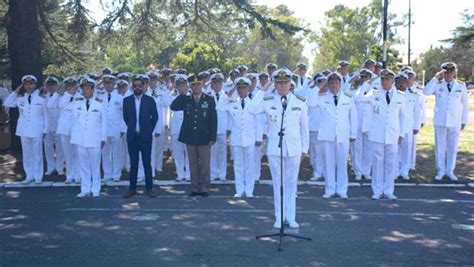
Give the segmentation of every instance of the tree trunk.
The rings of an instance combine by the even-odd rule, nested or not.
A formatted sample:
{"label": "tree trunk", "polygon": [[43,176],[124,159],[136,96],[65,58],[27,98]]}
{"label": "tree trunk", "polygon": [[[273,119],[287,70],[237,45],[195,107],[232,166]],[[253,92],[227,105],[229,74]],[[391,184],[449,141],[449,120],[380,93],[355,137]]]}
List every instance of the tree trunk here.
{"label": "tree trunk", "polygon": [[[13,91],[21,82],[21,76],[28,74],[35,75],[38,79],[39,85],[42,80],[42,73],[41,52],[40,48],[41,42],[41,35],[39,27],[38,14],[38,0],[9,0],[9,8],[5,19],[7,28],[8,40],[8,48],[10,57],[12,85]],[[17,154],[20,150],[20,144],[19,140],[15,135],[18,113],[18,109],[12,109],[11,115],[12,151]]]}

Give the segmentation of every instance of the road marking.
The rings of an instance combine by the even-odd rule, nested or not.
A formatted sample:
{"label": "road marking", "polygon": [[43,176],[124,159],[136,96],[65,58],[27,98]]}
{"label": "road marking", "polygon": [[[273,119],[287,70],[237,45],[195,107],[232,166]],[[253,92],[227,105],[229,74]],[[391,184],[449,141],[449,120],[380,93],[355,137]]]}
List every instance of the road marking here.
{"label": "road marking", "polygon": [[452,224],[453,229],[457,230],[461,230],[474,231],[474,225],[458,224]]}
{"label": "road marking", "polygon": [[[65,212],[159,212],[190,213],[260,213],[273,213],[275,210],[265,209],[240,210],[232,209],[164,209],[156,208],[154,209],[146,208],[128,209],[120,208],[69,208],[62,210]],[[297,211],[298,214],[325,215],[343,215],[352,216],[356,215],[379,216],[394,216],[417,217],[443,217],[442,214],[414,213],[392,212],[356,212],[352,211],[348,212],[340,211]]]}

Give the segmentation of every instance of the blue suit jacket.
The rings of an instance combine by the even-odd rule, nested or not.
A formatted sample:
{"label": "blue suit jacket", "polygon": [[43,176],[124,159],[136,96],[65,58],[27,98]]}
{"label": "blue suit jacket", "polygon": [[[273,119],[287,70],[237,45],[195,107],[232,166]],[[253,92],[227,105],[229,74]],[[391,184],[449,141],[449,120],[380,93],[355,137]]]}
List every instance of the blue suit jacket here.
{"label": "blue suit jacket", "polygon": [[[139,115],[139,130],[140,128],[139,137],[142,142],[151,144],[155,127],[158,120],[158,115],[155,100],[151,97],[147,95],[143,94],[141,98],[140,108]],[[135,132],[137,122],[136,118],[135,95],[131,95],[124,98],[123,103],[123,117],[125,122],[127,126],[127,142],[131,142],[133,138],[137,135],[136,130]]]}

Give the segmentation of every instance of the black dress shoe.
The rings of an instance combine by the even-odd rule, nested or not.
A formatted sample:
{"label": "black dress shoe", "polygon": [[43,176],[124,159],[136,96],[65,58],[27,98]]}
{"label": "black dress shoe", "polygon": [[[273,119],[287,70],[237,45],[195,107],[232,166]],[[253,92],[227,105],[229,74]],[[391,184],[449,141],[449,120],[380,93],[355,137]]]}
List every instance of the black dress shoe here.
{"label": "black dress shoe", "polygon": [[136,195],[136,190],[129,190],[124,194],[123,198],[129,198],[135,195]]}
{"label": "black dress shoe", "polygon": [[156,198],[156,193],[151,189],[147,190],[146,191],[146,195],[151,198]]}
{"label": "black dress shoe", "polygon": [[192,191],[188,196],[190,197],[199,196],[200,194],[198,192]]}
{"label": "black dress shoe", "polygon": [[211,195],[207,192],[202,192],[200,195],[203,197],[208,197]]}

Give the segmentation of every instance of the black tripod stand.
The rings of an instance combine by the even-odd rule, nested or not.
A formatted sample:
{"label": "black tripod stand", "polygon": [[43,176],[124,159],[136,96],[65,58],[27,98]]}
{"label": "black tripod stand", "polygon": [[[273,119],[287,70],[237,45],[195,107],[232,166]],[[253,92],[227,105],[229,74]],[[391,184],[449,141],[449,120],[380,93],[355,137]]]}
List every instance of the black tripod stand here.
{"label": "black tripod stand", "polygon": [[283,179],[283,150],[282,143],[284,134],[283,121],[287,105],[287,100],[286,96],[282,96],[282,104],[283,108],[282,112],[280,132],[278,133],[279,137],[280,159],[280,220],[281,224],[279,232],[274,234],[256,236],[256,239],[259,239],[269,237],[279,237],[278,251],[282,250],[281,245],[282,247],[283,236],[291,237],[311,241],[311,238],[304,237],[296,235],[290,234],[285,233],[283,205],[284,198]]}

